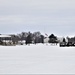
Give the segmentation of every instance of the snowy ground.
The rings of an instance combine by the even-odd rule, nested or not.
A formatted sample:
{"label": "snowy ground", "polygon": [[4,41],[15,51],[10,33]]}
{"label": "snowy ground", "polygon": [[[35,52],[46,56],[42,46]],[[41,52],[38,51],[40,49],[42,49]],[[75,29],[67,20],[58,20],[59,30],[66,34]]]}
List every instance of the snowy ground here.
{"label": "snowy ground", "polygon": [[75,48],[73,47],[68,47],[70,48],[64,47],[66,48],[61,48],[57,46],[53,46],[47,45],[49,46],[40,44],[39,45],[23,46],[11,46],[7,47],[9,46],[3,47],[5,46],[0,46],[0,74],[75,74]]}

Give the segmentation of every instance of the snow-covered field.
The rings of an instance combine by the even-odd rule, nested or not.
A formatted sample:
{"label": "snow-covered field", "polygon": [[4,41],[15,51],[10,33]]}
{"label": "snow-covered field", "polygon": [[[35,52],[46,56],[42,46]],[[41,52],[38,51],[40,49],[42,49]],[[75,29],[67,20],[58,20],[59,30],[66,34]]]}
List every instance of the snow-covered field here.
{"label": "snow-covered field", "polygon": [[49,45],[37,44],[39,45],[23,46],[0,46],[0,74],[75,74],[75,48],[73,47],[68,47],[70,48],[65,47],[53,46]]}

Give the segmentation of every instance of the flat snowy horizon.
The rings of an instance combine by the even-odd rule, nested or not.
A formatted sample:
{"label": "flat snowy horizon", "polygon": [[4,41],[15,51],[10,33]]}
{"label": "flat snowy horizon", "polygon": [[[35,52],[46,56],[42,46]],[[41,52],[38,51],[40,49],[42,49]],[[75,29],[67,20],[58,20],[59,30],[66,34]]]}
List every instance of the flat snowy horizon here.
{"label": "flat snowy horizon", "polygon": [[21,46],[0,46],[0,74],[75,74],[75,48],[73,47],[65,47],[53,46],[49,45],[37,44],[39,45]]}

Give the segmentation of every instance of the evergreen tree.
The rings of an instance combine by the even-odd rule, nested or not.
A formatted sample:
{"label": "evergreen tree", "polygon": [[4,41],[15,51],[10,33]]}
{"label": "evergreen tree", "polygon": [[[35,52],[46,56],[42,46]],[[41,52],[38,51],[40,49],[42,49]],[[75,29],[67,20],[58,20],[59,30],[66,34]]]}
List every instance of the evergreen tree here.
{"label": "evergreen tree", "polygon": [[65,38],[63,38],[63,42],[66,42]]}
{"label": "evergreen tree", "polygon": [[31,34],[30,32],[26,39],[26,44],[28,44],[32,43],[32,39]]}
{"label": "evergreen tree", "polygon": [[49,37],[49,43],[57,43],[57,37],[53,34],[52,33]]}

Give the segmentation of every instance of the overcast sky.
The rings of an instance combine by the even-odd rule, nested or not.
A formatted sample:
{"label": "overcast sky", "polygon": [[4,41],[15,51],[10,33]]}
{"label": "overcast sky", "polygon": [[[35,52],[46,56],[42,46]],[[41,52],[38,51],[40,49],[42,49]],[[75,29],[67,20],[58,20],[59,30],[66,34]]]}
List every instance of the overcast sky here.
{"label": "overcast sky", "polygon": [[49,34],[53,33],[57,35],[75,35],[75,0],[0,0],[0,33],[18,33],[24,31],[28,31],[26,32],[30,31],[32,32],[39,31],[43,33],[49,33]]}

